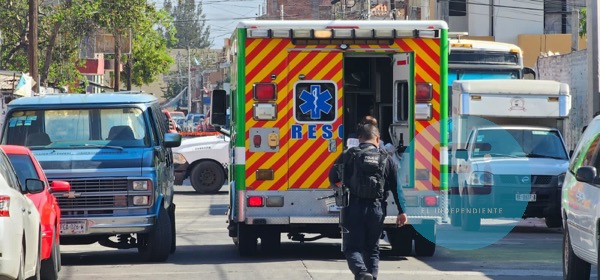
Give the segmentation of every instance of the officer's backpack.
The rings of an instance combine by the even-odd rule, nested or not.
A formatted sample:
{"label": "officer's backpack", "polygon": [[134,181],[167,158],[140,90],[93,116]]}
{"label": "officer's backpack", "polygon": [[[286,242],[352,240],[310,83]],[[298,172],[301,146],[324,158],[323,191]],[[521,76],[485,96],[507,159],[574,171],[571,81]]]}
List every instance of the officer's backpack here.
{"label": "officer's backpack", "polygon": [[370,146],[364,149],[357,147],[351,148],[349,151],[352,162],[352,172],[347,185],[352,196],[371,199],[376,198],[383,198],[385,181],[383,176],[387,161],[388,155],[373,146]]}

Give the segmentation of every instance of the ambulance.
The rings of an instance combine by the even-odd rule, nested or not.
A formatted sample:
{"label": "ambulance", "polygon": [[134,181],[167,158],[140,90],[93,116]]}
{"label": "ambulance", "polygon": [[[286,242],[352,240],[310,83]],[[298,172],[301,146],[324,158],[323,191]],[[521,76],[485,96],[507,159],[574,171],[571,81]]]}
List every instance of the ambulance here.
{"label": "ambulance", "polygon": [[[448,94],[447,90],[448,26],[442,21],[242,21],[232,35],[229,53],[231,61],[231,92],[213,91],[213,104],[222,104],[212,108],[215,124],[217,116],[225,116],[225,103],[230,104],[231,152],[228,228],[240,254],[246,256],[275,250],[280,246],[283,232],[291,240],[303,242],[327,238],[340,238],[339,209],[332,199],[320,199],[334,194],[327,176],[333,163],[356,135],[356,125],[365,114],[375,116],[379,122],[381,137],[401,166],[399,187],[403,188],[407,202],[406,209],[411,225],[399,228],[394,225],[398,209],[390,195],[385,222],[386,235],[393,255],[410,255],[414,247],[417,256],[431,256],[435,252],[436,226],[447,219],[447,124]],[[229,102],[217,101],[223,96],[230,96]]]}

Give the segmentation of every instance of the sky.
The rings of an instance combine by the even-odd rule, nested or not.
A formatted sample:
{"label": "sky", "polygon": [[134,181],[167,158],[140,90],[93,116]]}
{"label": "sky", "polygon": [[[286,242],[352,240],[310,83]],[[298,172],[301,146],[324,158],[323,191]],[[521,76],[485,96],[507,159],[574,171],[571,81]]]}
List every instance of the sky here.
{"label": "sky", "polygon": [[[195,0],[197,3],[202,2],[203,12],[206,19],[206,24],[210,26],[210,38],[213,42],[212,48],[222,48],[225,38],[229,38],[231,34],[234,30],[238,22],[243,19],[250,20],[255,18],[259,12],[259,6],[264,5],[264,0]],[[150,0],[156,3],[158,8],[162,7],[164,0]],[[176,0],[172,0],[172,4],[176,2]]]}

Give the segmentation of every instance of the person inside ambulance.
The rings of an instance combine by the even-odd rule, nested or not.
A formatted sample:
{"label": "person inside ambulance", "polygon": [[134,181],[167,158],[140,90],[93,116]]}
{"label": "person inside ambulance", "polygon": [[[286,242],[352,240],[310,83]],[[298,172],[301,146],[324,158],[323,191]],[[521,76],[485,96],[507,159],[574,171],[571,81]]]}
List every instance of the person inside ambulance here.
{"label": "person inside ambulance", "polygon": [[[389,154],[381,151],[379,145],[379,129],[370,121],[359,123],[357,131],[357,136],[360,142],[359,146],[344,151],[336,160],[329,173],[329,179],[332,186],[342,182],[349,192],[349,204],[342,209],[342,226],[345,230],[343,234],[343,251],[346,257],[349,267],[356,279],[377,279],[379,258],[379,240],[382,234],[387,205],[386,200],[391,190],[398,209],[396,221],[397,226],[404,226],[408,221],[403,209],[405,209],[405,201],[402,188],[397,188],[397,166]],[[338,166],[343,166],[343,172],[339,172]]]}

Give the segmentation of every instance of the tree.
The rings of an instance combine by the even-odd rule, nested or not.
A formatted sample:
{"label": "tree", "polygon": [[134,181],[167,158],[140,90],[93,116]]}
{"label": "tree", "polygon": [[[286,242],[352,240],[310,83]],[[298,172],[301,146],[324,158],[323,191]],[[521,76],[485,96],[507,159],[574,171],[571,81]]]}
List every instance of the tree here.
{"label": "tree", "polygon": [[[167,44],[175,40],[175,30],[171,22],[171,18],[166,11],[155,10],[149,10],[148,18],[149,20],[141,22],[137,29],[134,31],[133,42],[133,65],[129,71],[124,71],[124,77],[127,78],[131,75],[132,83],[139,86],[153,82],[158,75],[162,73],[168,72],[170,65],[174,62],[172,57],[167,53]],[[161,28],[155,28],[158,24]]]}
{"label": "tree", "polygon": [[177,0],[178,4],[174,7],[170,0],[166,0],[164,3],[165,10],[170,12],[174,20],[174,24],[177,31],[176,35],[177,41],[168,46],[172,48],[187,48],[198,49],[211,47],[212,43],[209,39],[210,33],[210,26],[207,26],[205,16],[202,9],[202,2],[193,0]]}

